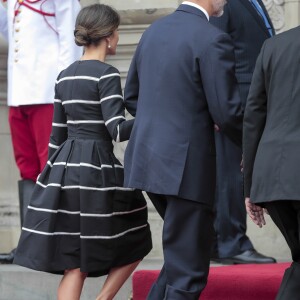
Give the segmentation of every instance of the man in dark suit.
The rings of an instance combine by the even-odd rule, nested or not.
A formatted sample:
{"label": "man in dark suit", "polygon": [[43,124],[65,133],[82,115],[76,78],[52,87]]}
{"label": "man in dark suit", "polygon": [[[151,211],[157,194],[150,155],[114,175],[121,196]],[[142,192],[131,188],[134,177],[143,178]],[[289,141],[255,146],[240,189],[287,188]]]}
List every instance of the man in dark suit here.
{"label": "man in dark suit", "polygon": [[257,225],[261,226],[265,224],[262,207],[265,207],[285,238],[291,251],[293,263],[286,271],[276,299],[281,300],[300,299],[300,182],[299,178],[300,150],[300,76],[299,68],[300,26],[278,35],[266,41],[257,60],[245,111],[243,147],[244,151],[244,184],[246,208],[249,215]]}
{"label": "man in dark suit", "polygon": [[[275,259],[262,255],[255,250],[249,238],[246,234],[246,212],[244,204],[243,187],[243,180],[240,168],[240,164],[242,156],[242,150],[225,135],[221,132],[216,131],[215,135],[217,158],[217,184],[215,214],[216,217],[214,225],[216,233],[212,249],[212,260],[227,264],[258,263],[274,263]],[[244,109],[256,60],[262,45],[264,41],[274,34],[274,28],[266,10],[261,0],[229,0],[224,9],[224,14],[219,18],[211,18],[210,22],[231,36],[234,44],[235,60],[236,65],[235,74],[238,82],[240,95]]]}
{"label": "man in dark suit", "polygon": [[164,265],[157,281],[151,289],[148,299],[197,300],[206,284],[209,269],[210,251],[213,232],[213,207],[215,192],[215,157],[214,124],[218,125],[223,132],[237,145],[241,145],[242,110],[234,72],[234,55],[232,42],[229,36],[210,24],[208,20],[210,15],[220,15],[223,10],[224,0],[194,0],[183,2],[175,12],[153,23],[143,34],[131,64],[125,88],[125,104],[129,112],[135,116],[135,122],[125,154],[125,186],[140,189],[148,192],[156,208],[164,219],[163,233]]}

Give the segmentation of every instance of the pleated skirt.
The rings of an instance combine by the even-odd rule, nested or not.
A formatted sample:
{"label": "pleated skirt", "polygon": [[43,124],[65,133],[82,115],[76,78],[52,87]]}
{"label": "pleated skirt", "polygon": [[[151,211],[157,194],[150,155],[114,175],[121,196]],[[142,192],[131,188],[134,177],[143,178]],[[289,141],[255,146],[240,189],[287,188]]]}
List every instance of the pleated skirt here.
{"label": "pleated skirt", "polygon": [[74,138],[68,140],[55,152],[38,178],[25,219],[15,257],[14,263],[31,269],[58,274],[63,274],[65,270],[77,268],[93,277],[107,274],[111,268],[128,264],[141,259],[148,254],[152,247],[151,235],[147,217],[147,204],[141,192],[133,189],[123,187],[123,167],[114,155],[112,143],[106,141]]}

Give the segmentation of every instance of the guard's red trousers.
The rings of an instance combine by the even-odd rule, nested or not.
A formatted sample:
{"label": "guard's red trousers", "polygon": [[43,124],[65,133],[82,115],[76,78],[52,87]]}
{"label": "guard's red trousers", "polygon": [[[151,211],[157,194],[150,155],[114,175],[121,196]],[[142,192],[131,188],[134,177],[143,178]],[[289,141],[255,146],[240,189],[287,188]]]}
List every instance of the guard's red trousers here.
{"label": "guard's red trousers", "polygon": [[27,105],[16,107],[9,107],[9,122],[11,131],[12,141],[15,159],[17,165],[22,179],[30,179],[36,182],[36,179],[46,164],[48,155],[48,145],[51,132],[53,112],[53,104],[39,104],[37,105]]}

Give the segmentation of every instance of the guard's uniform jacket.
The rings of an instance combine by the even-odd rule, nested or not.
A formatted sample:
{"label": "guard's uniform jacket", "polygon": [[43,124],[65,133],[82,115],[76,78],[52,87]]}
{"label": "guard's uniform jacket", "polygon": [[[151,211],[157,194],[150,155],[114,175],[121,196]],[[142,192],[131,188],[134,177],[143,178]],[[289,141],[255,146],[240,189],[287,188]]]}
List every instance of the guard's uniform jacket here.
{"label": "guard's uniform jacket", "polygon": [[[54,86],[56,78],[59,72],[81,56],[82,49],[75,45],[73,32],[76,18],[80,8],[79,0],[7,0],[7,22],[9,47],[8,68],[8,106],[15,106],[33,104],[38,104],[53,103],[54,97]],[[2,29],[7,25],[1,21],[6,19],[6,13],[2,6],[0,18]]]}

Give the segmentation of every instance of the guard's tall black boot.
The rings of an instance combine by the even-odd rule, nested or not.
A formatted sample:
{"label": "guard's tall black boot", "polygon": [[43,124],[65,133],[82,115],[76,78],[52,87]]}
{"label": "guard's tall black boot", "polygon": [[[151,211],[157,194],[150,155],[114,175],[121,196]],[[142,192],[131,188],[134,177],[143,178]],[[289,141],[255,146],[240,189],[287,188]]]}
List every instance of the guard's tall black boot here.
{"label": "guard's tall black boot", "polygon": [[[21,180],[18,182],[19,192],[19,202],[20,220],[21,228],[22,228],[24,220],[27,210],[27,206],[29,205],[30,199],[32,195],[33,189],[35,185],[35,182],[31,180]],[[1,253],[0,256],[0,264],[10,264],[12,263],[14,258],[14,254],[16,249],[14,249],[9,253]]]}
{"label": "guard's tall black boot", "polygon": [[35,184],[35,182],[29,179],[26,179],[18,181],[19,193],[19,204],[20,216],[20,220],[21,228],[22,228],[25,216],[27,212],[27,208],[29,204],[32,194]]}

